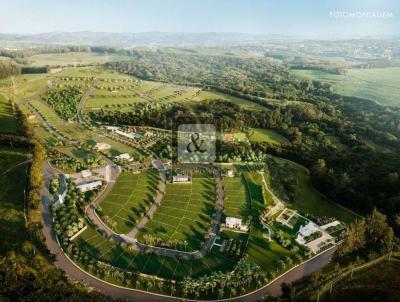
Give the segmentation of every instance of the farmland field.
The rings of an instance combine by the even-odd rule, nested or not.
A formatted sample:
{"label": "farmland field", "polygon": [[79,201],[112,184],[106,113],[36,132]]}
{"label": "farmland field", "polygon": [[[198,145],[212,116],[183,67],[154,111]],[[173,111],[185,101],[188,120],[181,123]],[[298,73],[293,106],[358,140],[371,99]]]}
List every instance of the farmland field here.
{"label": "farmland field", "polygon": [[223,254],[213,250],[209,254],[202,258],[197,260],[186,261],[171,257],[166,257],[155,254],[136,253],[123,248],[112,241],[111,242],[94,229],[90,227],[80,235],[76,240],[82,250],[87,252],[94,257],[110,263],[115,266],[125,269],[142,272],[146,274],[153,275],[164,278],[182,279],[187,276],[193,277],[207,274],[212,270],[230,271],[233,267],[235,262],[229,259]]}
{"label": "farmland field", "polygon": [[251,128],[248,137],[249,135],[249,140],[252,142],[267,142],[267,143],[276,145],[289,142],[287,139],[275,131],[274,130],[257,128]]}
{"label": "farmland field", "polygon": [[176,184],[168,183],[166,186],[166,192],[160,205],[152,220],[147,223],[144,229],[139,232],[138,237],[139,241],[143,241],[145,234],[160,238],[166,242],[170,240],[185,240],[188,244],[187,249],[191,251],[198,250],[203,242],[204,237],[207,233],[211,223],[211,217],[214,212],[215,192],[215,187],[214,180],[210,178],[193,178],[192,183],[186,184]]}
{"label": "farmland field", "polygon": [[154,170],[150,169],[138,174],[124,173],[119,176],[112,190],[100,204],[104,216],[108,216],[111,220],[116,223],[115,227],[115,231],[121,234],[128,233],[138,222],[152,202],[155,195],[158,182],[158,173]]}
{"label": "farmland field", "polygon": [[400,67],[393,67],[389,68],[357,69],[348,69],[344,75],[335,75],[316,70],[294,70],[294,73],[299,77],[305,79],[313,79],[332,84],[335,92],[346,95],[370,99],[384,105],[389,105],[400,106],[400,101],[399,97],[400,93]]}
{"label": "farmland field", "polygon": [[85,64],[101,64],[112,61],[118,61],[123,60],[128,58],[124,56],[110,55],[105,55],[83,52],[70,52],[72,53],[54,54],[41,54],[30,57],[31,65],[36,66],[43,66],[47,65],[54,66],[74,65]]}

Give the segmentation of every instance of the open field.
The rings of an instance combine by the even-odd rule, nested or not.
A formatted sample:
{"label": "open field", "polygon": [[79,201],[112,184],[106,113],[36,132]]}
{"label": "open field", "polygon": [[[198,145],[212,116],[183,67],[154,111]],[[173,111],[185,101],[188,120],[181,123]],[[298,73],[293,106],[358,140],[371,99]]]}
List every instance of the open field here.
{"label": "open field", "polygon": [[141,217],[146,213],[155,196],[156,190],[158,183],[158,175],[155,170],[151,169],[138,174],[124,173],[119,176],[112,190],[100,204],[104,216],[108,216],[116,224],[114,229],[118,233],[122,234],[127,233],[139,222]]}
{"label": "open field", "polygon": [[265,110],[265,107],[262,106],[256,103],[243,99],[232,96],[218,92],[212,91],[203,91],[197,96],[192,98],[193,101],[211,100],[215,100],[218,99],[231,101],[232,103],[236,104],[245,109],[250,110]]}
{"label": "open field", "polygon": [[31,65],[36,66],[43,66],[47,65],[52,66],[58,66],[86,64],[102,64],[107,62],[125,60],[129,58],[125,56],[113,55],[104,55],[92,53],[84,52],[70,52],[72,53],[52,54],[43,54],[35,55],[29,58]]}
{"label": "open field", "polygon": [[257,128],[251,128],[249,133],[248,136],[250,141],[253,142],[266,142],[270,144],[277,145],[287,143],[289,143],[288,139],[287,139],[275,131],[274,130]]}
{"label": "open field", "polygon": [[169,279],[182,279],[187,276],[193,277],[208,274],[212,271],[231,271],[235,263],[223,254],[213,250],[203,258],[197,260],[187,261],[169,257],[165,257],[154,254],[136,253],[123,248],[104,237],[93,228],[89,227],[76,240],[82,250],[86,251],[95,258],[105,261],[117,267]]}
{"label": "open field", "polygon": [[13,109],[10,102],[1,94],[0,95],[0,131],[2,132],[13,133],[17,133],[19,129],[19,126],[17,121],[14,116]]}
{"label": "open field", "polygon": [[199,249],[210,226],[212,214],[214,213],[215,193],[215,187],[214,180],[210,178],[193,178],[192,183],[186,184],[176,184],[168,183],[166,186],[166,192],[160,205],[152,220],[148,222],[144,229],[139,232],[138,237],[139,241],[143,241],[144,236],[147,234],[161,239],[165,242],[172,240],[184,240],[188,242],[187,250],[194,251]]}
{"label": "open field", "polygon": [[250,201],[249,196],[247,192],[245,180],[241,177],[236,177],[230,178],[226,177],[223,179],[224,191],[224,213],[226,216],[230,216],[245,219],[249,216],[250,212]]}
{"label": "open field", "polygon": [[25,222],[24,215],[24,190],[26,183],[26,172],[27,164],[19,164],[27,160],[27,151],[21,149],[1,147],[0,150],[0,185],[2,189],[0,191],[0,252],[8,249],[12,245],[20,243],[26,238]]}
{"label": "open field", "polygon": [[92,98],[89,98],[85,103],[85,108],[88,109],[93,109],[97,108],[100,109],[105,107],[120,106],[131,106],[136,103],[141,102],[146,102],[146,100],[140,97],[136,96],[132,96],[121,98],[117,96],[109,96],[111,97],[101,98],[96,97]]}
{"label": "open field", "polygon": [[[294,193],[293,202],[287,204],[292,208],[302,212],[320,216],[334,217],[344,222],[351,222],[357,217],[356,214],[334,203],[324,196],[313,187],[309,179],[309,171],[304,167],[291,161],[275,157],[272,158],[273,165],[277,165],[276,168],[282,171],[292,171],[287,173],[293,178],[294,188]],[[276,182],[279,182],[279,177],[284,177],[281,173],[276,179],[271,182],[271,188],[276,190]],[[272,179],[277,176],[271,175]]]}
{"label": "open field", "polygon": [[329,83],[333,86],[335,92],[346,95],[370,99],[384,105],[389,105],[400,106],[400,101],[399,97],[400,93],[400,67],[393,67],[389,68],[357,69],[348,69],[344,75],[335,75],[316,70],[293,70],[298,77],[305,79],[313,79]]}

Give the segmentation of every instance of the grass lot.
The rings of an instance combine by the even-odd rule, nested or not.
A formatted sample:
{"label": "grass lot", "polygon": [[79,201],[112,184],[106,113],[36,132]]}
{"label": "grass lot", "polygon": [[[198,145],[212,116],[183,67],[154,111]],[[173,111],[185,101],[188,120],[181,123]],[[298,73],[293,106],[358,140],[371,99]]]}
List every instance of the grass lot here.
{"label": "grass lot", "polygon": [[224,255],[215,250],[212,251],[203,258],[197,260],[185,261],[170,257],[165,257],[154,254],[136,253],[123,248],[111,241],[107,239],[90,226],[74,241],[79,244],[80,248],[93,256],[94,258],[99,259],[121,268],[135,271],[139,271],[143,273],[169,279],[182,279],[187,276],[195,277],[206,274],[210,274],[211,271],[231,271],[235,263]]}
{"label": "grass lot", "polygon": [[5,95],[10,96],[14,96],[16,100],[18,100],[30,97],[44,90],[46,86],[47,79],[47,75],[43,74],[26,74],[22,75],[16,76],[12,78],[14,80],[7,81],[3,87],[3,91]]}
{"label": "grass lot", "polygon": [[25,239],[26,235],[24,213],[24,190],[26,183],[25,172],[28,164],[17,165],[27,160],[27,152],[23,149],[0,147],[0,185],[2,189],[0,191],[0,252],[7,250],[12,246],[19,243]]}
{"label": "grass lot", "polygon": [[[294,177],[295,189],[294,202],[288,204],[290,207],[305,213],[308,213],[320,216],[334,217],[344,222],[352,222],[357,216],[356,214],[334,203],[324,196],[313,187],[309,179],[309,172],[305,167],[290,161],[275,157],[272,159],[276,165],[277,164],[280,169],[289,169],[294,172],[293,179]],[[272,188],[274,191],[274,181],[272,181]]]}
{"label": "grass lot", "polygon": [[115,106],[130,106],[136,103],[141,102],[146,102],[146,100],[141,97],[137,96],[135,96],[120,98],[117,96],[109,96],[111,97],[101,98],[89,98],[89,99],[85,101],[85,108],[88,109],[97,108],[101,108]]}
{"label": "grass lot", "polygon": [[193,178],[191,184],[176,184],[168,183],[166,186],[166,192],[160,206],[157,210],[152,220],[139,232],[138,237],[139,241],[143,241],[143,235],[148,234],[160,238],[164,241],[172,239],[186,240],[188,243],[187,250],[194,251],[199,249],[204,241],[204,237],[207,233],[211,223],[211,218],[214,212],[215,196],[215,187],[214,180],[210,178]]}
{"label": "grass lot", "polygon": [[247,219],[250,213],[250,203],[249,196],[247,192],[246,185],[245,181],[243,177],[236,177],[230,178],[226,177],[223,179],[224,191],[224,215],[229,216],[240,218]]}
{"label": "grass lot", "polygon": [[400,106],[400,101],[399,97],[400,93],[400,67],[393,67],[391,68],[356,69],[348,69],[345,75],[335,75],[316,70],[294,70],[294,73],[299,77],[305,79],[314,79],[329,83],[333,85],[334,90],[338,93],[346,95],[370,99],[382,104]]}
{"label": "grass lot", "polygon": [[31,65],[36,66],[46,66],[44,65],[57,66],[74,65],[83,64],[101,64],[112,61],[118,61],[128,59],[128,58],[124,56],[110,55],[101,55],[92,53],[82,52],[70,52],[72,53],[54,54],[41,54],[30,57]]}
{"label": "grass lot", "polygon": [[1,93],[0,96],[0,131],[2,132],[13,133],[17,133],[19,129],[19,125],[16,119],[15,118],[11,104]]}
{"label": "grass lot", "polygon": [[286,143],[290,142],[284,137],[275,131],[274,130],[257,128],[251,128],[249,133],[248,136],[250,141],[253,142],[266,142],[270,144],[277,145]]}
{"label": "grass lot", "polygon": [[123,234],[128,233],[140,220],[142,214],[146,213],[155,196],[159,178],[157,172],[151,168],[139,174],[125,173],[121,174],[117,180],[111,191],[107,196],[100,204],[104,215],[109,217],[116,223],[115,232]]}
{"label": "grass lot", "polygon": [[247,252],[247,259],[256,263],[263,269],[268,272],[276,272],[277,268],[277,260],[285,256],[293,256],[294,253],[283,247],[275,241],[268,241],[263,235],[269,233],[263,230],[262,226],[259,221],[259,216],[261,212],[265,210],[266,206],[264,205],[261,191],[262,181],[261,175],[256,172],[245,172],[244,175],[247,182],[251,198],[251,202],[252,226],[250,230],[249,240]]}
{"label": "grass lot", "polygon": [[231,102],[236,104],[245,109],[250,110],[265,110],[265,107],[262,106],[256,103],[243,99],[235,97],[221,93],[212,91],[203,91],[197,96],[192,98],[193,101],[212,100],[219,99],[231,101]]}

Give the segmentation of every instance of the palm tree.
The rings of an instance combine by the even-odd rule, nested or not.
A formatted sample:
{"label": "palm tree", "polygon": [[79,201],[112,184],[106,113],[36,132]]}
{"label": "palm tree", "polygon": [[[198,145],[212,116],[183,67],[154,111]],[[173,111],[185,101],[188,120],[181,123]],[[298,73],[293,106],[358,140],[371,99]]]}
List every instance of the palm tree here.
{"label": "palm tree", "polygon": [[237,294],[237,292],[235,288],[233,287],[231,287],[230,290],[230,299],[232,296],[236,296]]}
{"label": "palm tree", "polygon": [[221,299],[223,298],[224,294],[224,290],[225,289],[222,288],[218,289],[218,298]]}

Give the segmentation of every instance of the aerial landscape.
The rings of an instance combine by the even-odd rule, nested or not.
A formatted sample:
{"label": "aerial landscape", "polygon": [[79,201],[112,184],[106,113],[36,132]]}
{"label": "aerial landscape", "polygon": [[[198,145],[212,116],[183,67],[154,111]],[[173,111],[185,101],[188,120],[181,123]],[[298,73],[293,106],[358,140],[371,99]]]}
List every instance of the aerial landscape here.
{"label": "aerial landscape", "polygon": [[0,24],[0,301],[295,301],[400,301],[400,20],[400,4],[390,0],[312,1],[173,0],[129,1],[16,1],[3,3]]}

